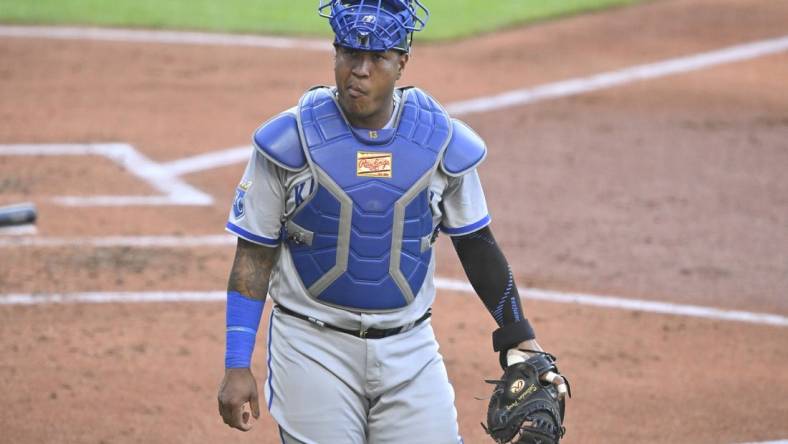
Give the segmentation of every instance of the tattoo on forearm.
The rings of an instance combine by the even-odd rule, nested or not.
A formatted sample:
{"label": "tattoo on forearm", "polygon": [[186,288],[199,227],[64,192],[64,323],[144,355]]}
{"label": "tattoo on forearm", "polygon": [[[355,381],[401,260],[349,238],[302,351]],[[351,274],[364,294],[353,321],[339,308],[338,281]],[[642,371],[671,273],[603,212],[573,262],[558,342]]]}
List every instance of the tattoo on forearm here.
{"label": "tattoo on forearm", "polygon": [[239,239],[233,264],[228,283],[228,291],[234,291],[253,299],[264,300],[268,291],[271,272],[275,263],[279,248],[271,248],[258,245]]}

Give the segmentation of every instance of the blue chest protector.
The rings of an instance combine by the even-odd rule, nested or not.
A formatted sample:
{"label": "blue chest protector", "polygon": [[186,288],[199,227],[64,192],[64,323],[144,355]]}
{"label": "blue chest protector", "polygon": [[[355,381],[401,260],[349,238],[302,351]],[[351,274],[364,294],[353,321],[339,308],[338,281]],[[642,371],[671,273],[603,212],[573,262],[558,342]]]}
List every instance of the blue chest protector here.
{"label": "blue chest protector", "polygon": [[451,137],[452,127],[449,117],[431,97],[416,89],[405,89],[394,129],[373,131],[357,130],[350,127],[339,109],[332,90],[324,87],[308,91],[301,99],[296,115],[302,148],[317,184],[314,191],[286,222],[287,239],[296,270],[309,294],[323,303],[347,309],[367,312],[394,310],[409,304],[422,287],[431,259],[431,240],[433,230],[428,188],[433,174]]}

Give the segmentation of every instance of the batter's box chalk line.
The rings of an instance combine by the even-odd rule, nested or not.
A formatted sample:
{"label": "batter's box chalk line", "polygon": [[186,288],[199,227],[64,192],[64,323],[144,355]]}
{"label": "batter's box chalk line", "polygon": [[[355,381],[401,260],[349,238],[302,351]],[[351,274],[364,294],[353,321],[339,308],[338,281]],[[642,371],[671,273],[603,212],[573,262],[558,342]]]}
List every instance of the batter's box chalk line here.
{"label": "batter's box chalk line", "polygon": [[[73,196],[59,196],[52,199],[57,204],[74,207],[95,206],[124,206],[135,205],[178,206],[183,205],[204,206],[213,204],[214,200],[211,196],[188,184],[180,178],[176,168],[170,168],[154,161],[138,151],[132,145],[121,143],[106,143],[104,144],[22,144],[0,145],[0,156],[102,156],[114,162],[161,193],[157,196],[117,195]],[[250,153],[247,148],[247,158]]]}
{"label": "batter's box chalk line", "polygon": [[159,30],[143,30],[112,28],[77,27],[55,26],[24,26],[0,25],[0,37],[23,38],[40,38],[62,40],[86,40],[116,42],[223,46],[252,47],[276,49],[293,49],[324,52],[330,52],[333,48],[331,43],[326,39],[293,38],[274,36],[227,34],[202,32]]}
{"label": "batter's box chalk line", "polygon": [[[553,303],[571,304],[613,309],[726,321],[742,322],[769,326],[784,327],[788,326],[788,317],[773,314],[721,309],[701,306],[576,293],[568,293],[532,288],[517,288],[524,300],[538,300]],[[67,293],[25,293],[0,294],[0,305],[31,305],[61,303],[120,303],[143,302],[218,302],[226,300],[226,292],[219,291],[199,292],[182,291],[184,292],[89,292]],[[465,281],[436,277],[435,282],[436,288],[443,290],[475,294],[471,285]],[[154,235],[143,238],[142,245],[134,245],[129,241],[124,244],[120,238],[114,238],[112,242],[107,242],[102,245],[94,241],[95,246],[148,246],[156,241]],[[202,237],[208,239],[213,246],[221,246],[229,244],[232,237],[228,235]],[[164,237],[170,241],[156,246],[170,248],[177,245],[173,237]],[[63,246],[64,243],[53,242],[48,245],[38,245],[53,247]],[[13,243],[3,242],[0,246],[9,246]]]}
{"label": "batter's box chalk line", "polygon": [[788,444],[788,439],[783,439],[781,440],[769,441],[755,442],[739,443],[742,444]]}

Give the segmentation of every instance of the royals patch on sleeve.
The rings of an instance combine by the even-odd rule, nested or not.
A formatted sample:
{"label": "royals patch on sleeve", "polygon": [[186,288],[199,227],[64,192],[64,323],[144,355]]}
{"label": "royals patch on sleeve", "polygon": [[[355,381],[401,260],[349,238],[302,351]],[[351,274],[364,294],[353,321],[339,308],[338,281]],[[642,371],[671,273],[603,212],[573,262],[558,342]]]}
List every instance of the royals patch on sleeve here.
{"label": "royals patch on sleeve", "polygon": [[242,218],[245,214],[245,206],[244,201],[245,195],[249,188],[251,187],[252,183],[251,181],[243,181],[237,186],[235,198],[233,204],[233,214],[236,220]]}
{"label": "royals patch on sleeve", "polygon": [[371,152],[357,151],[357,176],[368,177],[384,177],[388,178],[392,177],[392,153],[380,152]]}

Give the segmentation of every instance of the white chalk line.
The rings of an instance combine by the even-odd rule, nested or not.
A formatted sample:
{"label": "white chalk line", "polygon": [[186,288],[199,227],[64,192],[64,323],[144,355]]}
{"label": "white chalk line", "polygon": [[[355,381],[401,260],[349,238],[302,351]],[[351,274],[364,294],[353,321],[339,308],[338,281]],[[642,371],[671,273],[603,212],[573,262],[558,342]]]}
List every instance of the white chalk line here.
{"label": "white chalk line", "polygon": [[200,154],[161,164],[161,167],[165,169],[171,174],[179,176],[191,173],[233,165],[239,163],[247,162],[252,154],[252,146],[249,145],[237,147]]}
{"label": "white chalk line", "polygon": [[788,444],[788,439],[781,439],[783,440],[767,441],[758,442],[754,442],[740,443],[743,444]]}
{"label": "white chalk line", "polygon": [[151,302],[211,302],[222,301],[226,299],[226,292],[221,291],[205,292],[189,292],[181,291],[179,292],[90,292],[68,293],[15,293],[0,295],[0,305],[37,305],[79,303],[128,303]]}
{"label": "white chalk line", "polygon": [[0,156],[83,156],[98,155],[111,160],[164,195],[158,196],[62,196],[54,197],[52,201],[65,206],[106,206],[151,205],[169,206],[174,205],[212,205],[213,197],[188,184],[167,168],[145,156],[130,145],[122,143],[106,143],[102,144],[20,144],[0,145]]}
{"label": "white chalk line", "polygon": [[28,247],[32,248],[89,247],[105,248],[112,247],[145,248],[182,248],[220,246],[235,246],[238,238],[229,234],[217,234],[219,235],[187,236],[170,236],[166,235],[136,236],[77,237],[24,237],[0,238],[0,248],[13,248]]}
{"label": "white chalk line", "polygon": [[498,110],[541,101],[596,91],[639,81],[683,73],[723,64],[747,60],[788,50],[788,35],[777,38],[729,47],[718,50],[646,64],[598,74],[588,77],[572,79],[529,88],[518,89],[490,96],[450,103],[446,107],[447,111],[454,115],[459,115]]}
{"label": "white chalk line", "polygon": [[[569,304],[670,315],[726,321],[732,321],[783,327],[788,326],[788,317],[772,314],[720,309],[708,307],[605,296],[574,293],[567,293],[531,288],[517,288],[525,300],[538,300],[547,302]],[[200,302],[223,301],[226,296],[226,292],[216,291],[208,292],[101,292],[6,294],[0,296],[0,305],[30,305],[60,303],[107,303],[130,302]],[[436,277],[435,283],[437,289],[475,294],[471,285],[465,281]]]}
{"label": "white chalk line", "polygon": [[117,42],[226,46],[255,47],[277,49],[296,49],[326,52],[332,50],[332,45],[329,39],[315,39],[219,33],[160,30],[142,30],[114,28],[48,26],[8,26],[0,26],[0,37],[57,39],[62,40],[89,40]]}
{"label": "white chalk line", "polygon": [[[33,224],[23,224],[25,225],[20,225],[0,227],[0,235],[7,236],[25,236],[34,235],[38,233],[36,226]],[[2,244],[3,238],[0,238],[0,244]]]}
{"label": "white chalk line", "polygon": [[[636,311],[720,320],[745,322],[759,324],[779,326],[788,326],[788,317],[779,315],[733,310],[727,310],[700,306],[624,298],[610,296],[575,293],[568,293],[532,288],[524,288],[518,287],[518,291],[528,300],[538,300],[557,303],[573,304]],[[436,288],[459,291],[469,293],[475,293],[470,283],[464,281],[435,277]]]}

